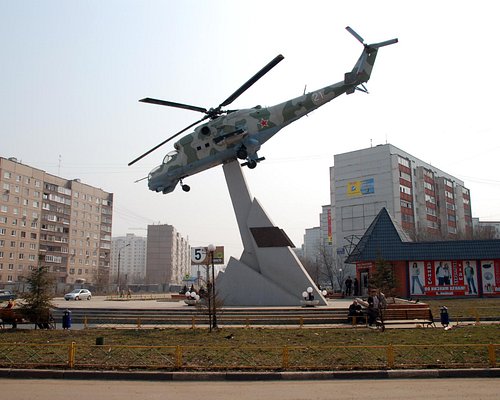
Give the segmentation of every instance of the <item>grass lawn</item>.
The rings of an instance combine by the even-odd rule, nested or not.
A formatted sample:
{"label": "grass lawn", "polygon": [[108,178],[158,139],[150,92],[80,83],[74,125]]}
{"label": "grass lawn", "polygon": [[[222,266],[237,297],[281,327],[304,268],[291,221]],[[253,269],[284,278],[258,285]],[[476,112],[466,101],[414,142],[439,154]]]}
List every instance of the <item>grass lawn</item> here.
{"label": "grass lawn", "polygon": [[[50,366],[57,368],[68,368],[68,350],[73,342],[76,347],[74,368],[101,369],[218,370],[331,370],[405,368],[462,368],[497,366],[500,360],[500,324],[461,324],[457,327],[453,322],[451,330],[439,328],[388,329],[384,332],[363,327],[295,328],[221,328],[210,333],[207,328],[126,329],[38,330],[22,325],[16,330],[6,329],[0,330],[0,368],[34,368]],[[483,307],[498,316],[499,300],[440,300],[429,302],[439,320],[439,306],[446,304],[452,317],[466,307],[478,309]],[[96,338],[104,342],[104,346],[96,346]],[[490,344],[498,346],[478,346]]]}
{"label": "grass lawn", "polygon": [[61,330],[47,331],[43,330],[23,329],[12,330],[6,329],[0,332],[0,343],[47,343],[58,344],[75,342],[79,344],[95,344],[96,337],[102,337],[107,345],[145,345],[156,346],[160,345],[175,346],[179,345],[212,346],[243,346],[247,345],[270,346],[290,346],[294,345],[321,346],[357,345],[366,346],[397,344],[500,344],[500,325],[489,325],[483,324],[478,326],[460,326],[447,331],[435,328],[393,329],[388,329],[384,332],[363,328],[309,328],[305,329],[223,328],[210,333],[208,329],[198,328],[194,330],[186,328],[148,329],[114,329],[100,330],[94,329],[65,331]]}

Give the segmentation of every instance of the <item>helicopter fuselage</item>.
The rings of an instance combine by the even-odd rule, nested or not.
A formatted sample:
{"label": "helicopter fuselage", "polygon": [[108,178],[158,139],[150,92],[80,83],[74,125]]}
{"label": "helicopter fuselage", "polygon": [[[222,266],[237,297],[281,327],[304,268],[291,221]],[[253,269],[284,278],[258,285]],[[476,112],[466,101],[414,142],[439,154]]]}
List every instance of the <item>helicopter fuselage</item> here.
{"label": "helicopter fuselage", "polygon": [[178,182],[187,177],[221,164],[232,161],[238,158],[247,160],[246,164],[251,168],[255,167],[256,163],[262,160],[257,154],[263,144],[284,127],[306,115],[340,95],[354,88],[357,84],[347,84],[343,81],[271,107],[262,107],[258,106],[248,109],[241,109],[216,118],[195,128],[194,132],[186,135],[174,144],[175,151],[166,155],[162,164],[151,171],[148,177],[148,183],[149,189],[158,192],[168,193],[174,190]]}
{"label": "helicopter fuselage", "polygon": [[[345,28],[365,47],[352,70],[344,74],[344,80],[315,91],[270,107],[257,106],[253,108],[225,112],[222,108],[230,104],[284,58],[281,54],[276,57],[217,107],[209,109],[196,106],[151,98],[146,98],[139,101],[155,104],[185,109],[206,114],[203,118],[183,129],[129,163],[130,166],[166,143],[195,126],[194,132],[186,135],[174,144],[175,151],[167,154],[162,164],[149,173],[148,187],[153,191],[167,193],[173,191],[177,184],[187,177],[218,165],[240,159],[246,161],[242,164],[252,168],[265,158],[256,155],[262,145],[278,132],[291,123],[306,115],[344,93],[351,94],[357,89],[363,92],[367,92],[364,85],[370,78],[377,54],[379,48],[396,43],[397,39],[366,45],[363,38],[350,28]],[[189,186],[183,184],[183,190],[189,190]],[[209,122],[201,123],[209,118]]]}

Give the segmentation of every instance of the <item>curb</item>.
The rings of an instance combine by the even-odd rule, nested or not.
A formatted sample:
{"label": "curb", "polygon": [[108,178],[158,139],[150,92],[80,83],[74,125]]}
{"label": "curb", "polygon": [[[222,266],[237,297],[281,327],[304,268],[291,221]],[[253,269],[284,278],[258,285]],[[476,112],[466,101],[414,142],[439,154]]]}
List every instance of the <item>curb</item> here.
{"label": "curb", "polygon": [[0,378],[21,379],[58,379],[81,380],[119,380],[154,381],[285,381],[312,380],[348,380],[371,379],[410,379],[455,378],[500,378],[500,368],[487,368],[483,369],[446,369],[412,370],[384,370],[362,371],[329,371],[307,372],[176,372],[110,371],[48,370],[14,369],[0,369]]}

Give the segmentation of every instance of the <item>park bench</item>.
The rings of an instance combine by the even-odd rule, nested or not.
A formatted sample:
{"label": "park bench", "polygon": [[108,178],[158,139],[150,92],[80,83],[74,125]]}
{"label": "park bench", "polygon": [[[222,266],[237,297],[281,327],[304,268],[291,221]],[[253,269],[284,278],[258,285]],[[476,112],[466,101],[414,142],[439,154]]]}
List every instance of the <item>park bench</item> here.
{"label": "park bench", "polygon": [[417,324],[421,325],[425,327],[436,326],[434,320],[431,309],[428,307],[416,306],[412,307],[400,308],[399,307],[393,308],[390,306],[383,311],[383,320],[385,325],[390,324]]}
{"label": "park bench", "polygon": [[[412,324],[421,325],[425,327],[436,326],[434,320],[432,312],[429,306],[423,303],[415,304],[407,303],[409,304],[389,304],[383,311],[383,321],[384,325],[399,324]],[[365,310],[368,306],[367,302],[361,299],[357,299],[359,304],[363,306]]]}
{"label": "park bench", "polygon": [[16,308],[2,308],[0,311],[0,328],[3,329],[5,328],[5,324],[11,324],[13,329],[17,328],[18,325],[23,324],[34,324],[35,330],[36,328],[45,329],[55,329],[56,327],[55,321],[50,312],[46,315],[40,316],[34,320],[25,317],[21,310]]}

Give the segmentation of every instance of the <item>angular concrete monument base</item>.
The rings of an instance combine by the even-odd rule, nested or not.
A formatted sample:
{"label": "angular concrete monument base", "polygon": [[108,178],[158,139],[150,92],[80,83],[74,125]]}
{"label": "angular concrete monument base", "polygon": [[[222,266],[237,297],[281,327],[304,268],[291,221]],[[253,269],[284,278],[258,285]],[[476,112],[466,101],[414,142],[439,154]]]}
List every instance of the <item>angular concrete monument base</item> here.
{"label": "angular concrete monument base", "polygon": [[217,294],[225,306],[300,306],[303,292],[309,287],[313,287],[313,294],[319,305],[327,305],[326,301],[291,248],[293,244],[284,232],[273,224],[257,200],[251,198],[247,185],[240,166],[236,160],[223,166],[234,210],[236,215],[244,249],[240,260],[231,257],[224,273],[219,273],[216,283]]}

